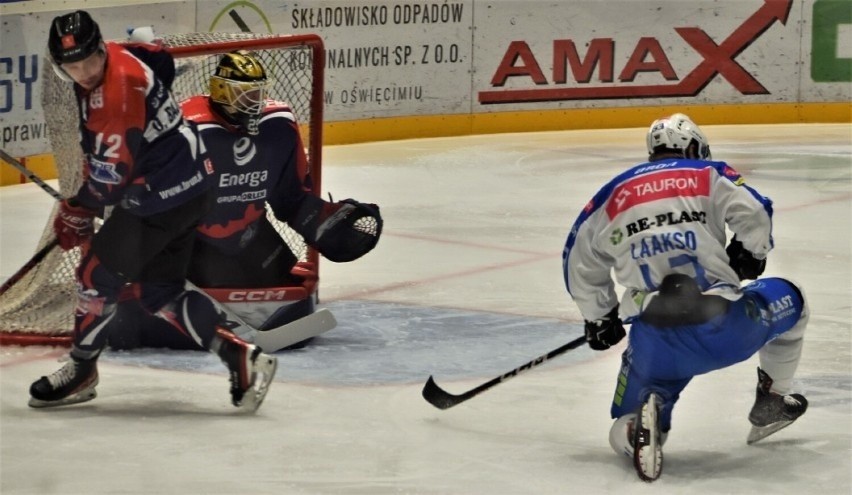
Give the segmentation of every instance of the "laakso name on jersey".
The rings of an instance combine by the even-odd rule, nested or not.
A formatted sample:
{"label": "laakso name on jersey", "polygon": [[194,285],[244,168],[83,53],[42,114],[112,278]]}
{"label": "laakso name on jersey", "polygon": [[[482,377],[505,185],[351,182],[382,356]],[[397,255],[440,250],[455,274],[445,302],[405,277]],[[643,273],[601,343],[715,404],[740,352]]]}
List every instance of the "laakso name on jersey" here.
{"label": "laakso name on jersey", "polygon": [[265,190],[251,191],[243,192],[242,194],[236,195],[224,196],[217,198],[217,203],[246,202],[252,202],[265,199],[267,195],[267,191]]}
{"label": "laakso name on jersey", "polygon": [[266,181],[268,177],[268,171],[264,170],[265,171],[255,171],[236,174],[224,173],[220,176],[219,187],[222,188],[244,185],[255,187]]}
{"label": "laakso name on jersey", "polygon": [[706,212],[702,211],[682,211],[678,212],[670,212],[656,215],[652,218],[648,217],[641,218],[626,225],[628,237],[654,227],[658,227],[686,223],[698,222],[704,224],[706,223]]}
{"label": "laakso name on jersey", "polygon": [[694,231],[689,231],[666,233],[645,237],[635,243],[631,243],[630,248],[631,255],[633,259],[638,259],[649,258],[661,254],[676,250],[689,250],[693,252],[697,250],[697,237]]}

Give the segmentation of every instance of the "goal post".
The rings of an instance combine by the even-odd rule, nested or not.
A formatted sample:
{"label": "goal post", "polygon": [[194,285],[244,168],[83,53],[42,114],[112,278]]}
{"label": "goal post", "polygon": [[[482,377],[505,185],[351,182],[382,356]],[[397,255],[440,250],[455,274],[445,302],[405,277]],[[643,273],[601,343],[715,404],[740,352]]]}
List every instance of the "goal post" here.
{"label": "goal post", "polygon": [[[185,33],[162,36],[161,43],[175,58],[176,76],[171,89],[177,101],[201,94],[209,94],[209,81],[222,54],[241,49],[253,52],[265,67],[268,79],[267,88],[269,98],[289,103],[298,122],[305,147],[314,194],[321,195],[322,166],[323,92],[325,57],[323,41],[318,35],[268,35],[253,33]],[[56,248],[23,277],[0,296],[0,345],[70,345],[72,339],[76,294],[74,273],[80,258],[79,248],[66,251]],[[64,197],[73,196],[82,184],[82,152],[79,145],[77,106],[71,85],[55,75],[49,64],[43,64],[42,78],[42,101],[49,140],[57,167],[60,194]],[[311,274],[295,293],[315,297],[319,272],[319,254],[305,243],[303,238],[285,224],[277,220],[267,206],[267,217],[297,257],[299,272]],[[52,225],[57,209],[55,205],[34,252],[54,241]]]}

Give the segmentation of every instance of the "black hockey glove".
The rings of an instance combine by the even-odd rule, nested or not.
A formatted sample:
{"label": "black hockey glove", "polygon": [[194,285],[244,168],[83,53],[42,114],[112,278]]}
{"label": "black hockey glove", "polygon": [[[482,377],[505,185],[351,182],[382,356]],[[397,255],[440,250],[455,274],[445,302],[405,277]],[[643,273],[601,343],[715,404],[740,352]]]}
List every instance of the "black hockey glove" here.
{"label": "black hockey glove", "polygon": [[729,264],[738,276],[740,280],[752,279],[756,279],[764,272],[766,264],[766,259],[756,259],[753,254],[744,248],[742,243],[734,236],[725,250],[729,258]]}
{"label": "black hockey glove", "polygon": [[608,313],[603,318],[592,321],[585,320],[585,335],[590,347],[594,350],[605,350],[616,344],[624,338],[626,334],[623,324],[618,315],[618,305]]}

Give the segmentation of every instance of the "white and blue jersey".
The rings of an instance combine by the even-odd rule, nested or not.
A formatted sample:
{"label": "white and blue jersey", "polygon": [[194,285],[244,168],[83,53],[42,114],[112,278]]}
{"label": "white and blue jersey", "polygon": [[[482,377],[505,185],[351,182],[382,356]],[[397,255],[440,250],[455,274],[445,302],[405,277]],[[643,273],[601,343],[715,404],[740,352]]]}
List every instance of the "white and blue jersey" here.
{"label": "white and blue jersey", "polygon": [[[584,208],[570,231],[563,254],[563,268],[566,286],[585,320],[598,320],[618,304],[620,316],[631,325],[629,343],[624,353],[611,411],[613,419],[636,411],[649,392],[654,391],[662,398],[660,428],[665,432],[671,428],[671,412],[683,389],[693,377],[743,361],[798,324],[806,313],[804,297],[796,286],[782,278],[763,278],[740,289],[740,279],[730,266],[726,249],[726,227],[756,258],[764,258],[772,248],[772,202],[744,184],[742,177],[724,162],[672,158],[638,165],[609,181]],[[661,328],[636,318],[655,294],[665,276],[676,273],[692,276],[705,294],[719,295],[731,301],[726,310],[703,323]],[[616,282],[626,289],[619,303],[616,293]]]}
{"label": "white and blue jersey", "polygon": [[772,248],[772,202],[745,184],[739,173],[723,162],[671,158],[637,165],[611,180],[586,205],[571,229],[563,253],[563,271],[566,287],[586,321],[600,319],[620,303],[614,287],[616,282],[625,288],[620,307],[621,317],[629,321],[640,312],[642,298],[636,296],[656,291],[665,274],[680,273],[693,277],[703,289],[735,301],[739,296],[739,278],[730,266],[726,250],[726,225],[756,258],[764,258]]}

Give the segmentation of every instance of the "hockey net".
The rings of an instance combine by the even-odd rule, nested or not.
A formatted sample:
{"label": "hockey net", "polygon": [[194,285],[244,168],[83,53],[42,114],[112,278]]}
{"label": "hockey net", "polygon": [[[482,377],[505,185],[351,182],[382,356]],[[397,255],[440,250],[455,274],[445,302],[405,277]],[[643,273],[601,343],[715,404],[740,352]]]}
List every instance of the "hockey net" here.
{"label": "hockey net", "polygon": [[[176,76],[172,89],[178,102],[195,95],[208,93],[209,80],[222,54],[239,49],[249,50],[259,57],[267,71],[269,98],[289,103],[299,123],[315,193],[320,195],[322,149],[324,49],[322,41],[317,35],[263,35],[251,33],[189,33],[161,37],[163,43],[176,59]],[[74,272],[80,258],[79,248],[63,251],[57,247],[0,296],[0,344],[29,345],[70,345],[73,329],[76,294]],[[42,103],[58,174],[60,194],[65,197],[73,196],[82,184],[82,154],[78,140],[76,103],[71,84],[61,81],[47,63],[42,73]],[[293,291],[287,299],[310,296],[315,291],[318,278],[318,253],[307,246],[300,235],[276,219],[267,208],[267,216],[299,259],[298,270],[309,277],[301,290]],[[38,243],[36,251],[55,240],[52,225],[57,209],[56,204]]]}

